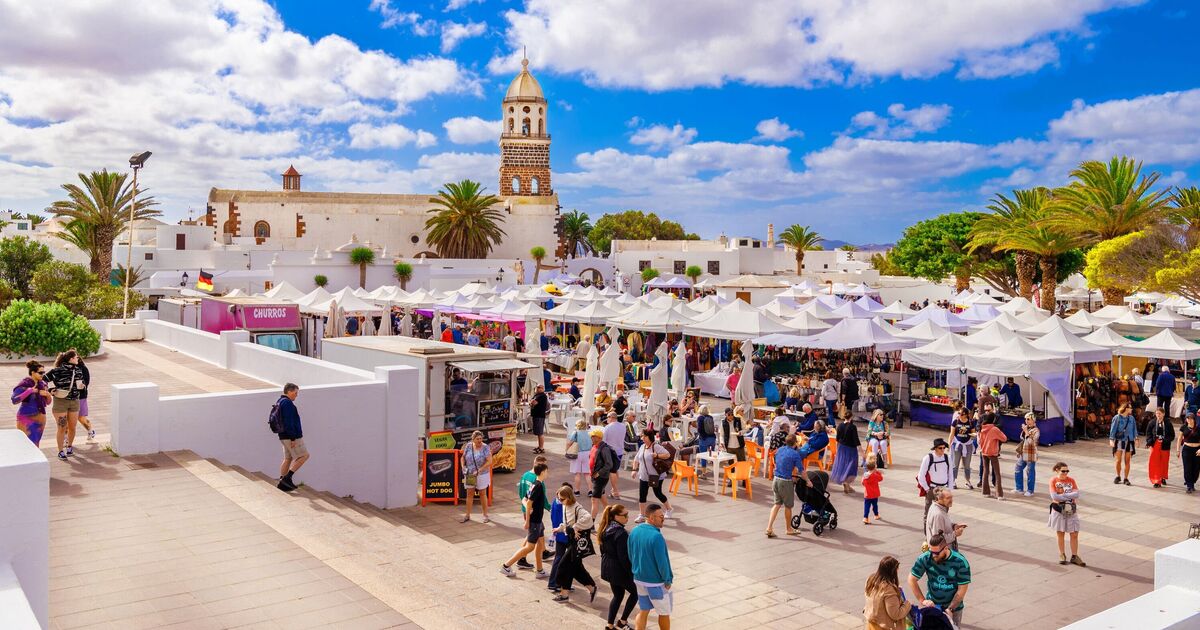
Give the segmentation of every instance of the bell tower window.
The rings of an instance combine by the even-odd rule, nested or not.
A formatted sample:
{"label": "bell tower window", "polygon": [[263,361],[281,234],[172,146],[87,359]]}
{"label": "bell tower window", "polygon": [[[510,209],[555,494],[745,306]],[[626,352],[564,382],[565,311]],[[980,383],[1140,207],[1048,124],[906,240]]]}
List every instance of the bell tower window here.
{"label": "bell tower window", "polygon": [[520,177],[513,176],[511,182],[511,186],[514,193],[520,193],[521,190],[520,185]]}
{"label": "bell tower window", "polygon": [[530,192],[536,195],[539,191],[539,182],[537,177],[533,177],[530,181]]}
{"label": "bell tower window", "polygon": [[538,121],[538,135],[541,136],[545,135],[544,132],[544,122],[541,118]]}
{"label": "bell tower window", "polygon": [[530,133],[531,126],[530,124],[531,120],[527,117],[523,119],[521,131],[522,135],[528,136]]}

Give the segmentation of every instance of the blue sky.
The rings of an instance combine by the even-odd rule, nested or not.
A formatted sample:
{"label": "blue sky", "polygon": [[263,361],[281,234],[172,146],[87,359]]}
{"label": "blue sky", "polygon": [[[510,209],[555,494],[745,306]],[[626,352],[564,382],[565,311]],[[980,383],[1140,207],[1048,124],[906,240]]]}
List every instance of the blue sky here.
{"label": "blue sky", "polygon": [[586,210],[592,217],[633,207],[658,212],[703,235],[764,233],[766,225],[808,224],[830,238],[859,243],[893,241],[906,225],[941,212],[982,207],[993,194],[1017,187],[1063,184],[1077,162],[1125,153],[1143,160],[1168,184],[1193,185],[1200,173],[1200,96],[1196,10],[1182,0],[1015,0],[726,2],[722,0],[444,0],[421,2],[370,0],[264,2],[260,0],[163,1],[128,16],[119,0],[105,0],[81,11],[0,0],[0,74],[0,207],[36,211],[57,197],[57,186],[82,170],[120,167],[126,156],[145,147],[156,152],[143,175],[171,219],[202,210],[209,187],[274,188],[289,162],[304,172],[306,189],[431,193],[447,180],[471,177],[496,190],[498,102],[516,70],[522,43],[550,102],[553,182],[563,208]]}

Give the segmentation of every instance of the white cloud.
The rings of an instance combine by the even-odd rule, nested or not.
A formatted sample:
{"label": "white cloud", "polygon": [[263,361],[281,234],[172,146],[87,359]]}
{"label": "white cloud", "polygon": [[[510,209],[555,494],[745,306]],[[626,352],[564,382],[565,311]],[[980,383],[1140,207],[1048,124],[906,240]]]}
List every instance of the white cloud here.
{"label": "white cloud", "polygon": [[[314,40],[287,29],[278,13],[263,0],[211,0],[207,3],[156,2],[130,13],[120,0],[96,1],[65,11],[53,4],[0,0],[0,117],[0,175],[5,181],[5,205],[22,204],[36,210],[59,195],[58,185],[74,178],[74,172],[104,168],[123,169],[126,156],[144,148],[156,153],[142,174],[169,214],[201,203],[211,186],[278,186],[277,175],[291,161],[318,170],[321,164],[344,164],[333,155],[344,146],[348,125],[395,120],[417,102],[438,94],[481,92],[478,79],[451,59],[429,56],[401,59],[380,51],[367,51],[335,34]],[[428,132],[412,131],[411,146],[427,147],[436,139]],[[385,167],[364,166],[360,173],[381,173]],[[83,32],[104,32],[106,37],[78,37]],[[80,98],[87,94],[104,94],[105,98]],[[403,138],[393,130],[392,145]],[[360,133],[359,144],[372,141]]]}
{"label": "white cloud", "polygon": [[793,129],[786,123],[781,122],[778,117],[763,120],[758,123],[755,128],[758,135],[753,139],[757,141],[771,141],[780,142],[795,137],[803,137],[803,132]]}
{"label": "white cloud", "polygon": [[395,123],[377,126],[366,123],[357,123],[350,126],[348,131],[351,138],[350,147],[359,149],[384,148],[399,148],[412,144],[420,148],[425,148],[436,145],[437,141],[433,134],[423,130],[414,131]]}
{"label": "white cloud", "polygon": [[441,42],[441,51],[444,53],[452,52],[462,40],[483,35],[487,29],[487,24],[480,22],[473,22],[469,21],[465,24],[461,24],[454,22],[447,22],[442,25]]}
{"label": "white cloud", "polygon": [[463,8],[472,3],[483,3],[485,0],[449,0],[444,10],[449,11],[455,10]]}
{"label": "white cloud", "polygon": [[392,6],[391,0],[371,0],[368,10],[379,12],[383,19],[379,27],[386,29],[394,28],[406,25],[410,25],[413,33],[419,36],[427,36],[433,34],[437,23],[433,20],[423,20],[419,13],[402,11]]}
{"label": "white cloud", "polygon": [[896,102],[888,107],[886,116],[870,111],[861,112],[852,117],[850,131],[867,130],[866,137],[880,139],[909,139],[920,133],[930,133],[939,129],[947,123],[952,110],[951,106],[945,104],[937,105],[925,104],[910,110],[902,104]]}
{"label": "white cloud", "polygon": [[[593,84],[654,90],[721,85],[729,81],[772,86],[802,86],[886,77],[929,77],[959,68],[965,77],[989,77],[1028,73],[1057,60],[1054,38],[1087,35],[1086,21],[1089,16],[1144,0],[1078,0],[1071,2],[1046,2],[1042,0],[1005,0],[902,2],[895,0],[817,0],[729,2],[725,0],[610,0],[602,3],[579,0],[527,0],[523,9],[505,11],[507,42],[514,51],[527,42],[538,42],[529,52],[534,65],[581,76]],[[489,64],[491,72],[507,74],[519,69],[520,54],[496,56]],[[1001,62],[999,54],[1014,58]]]}
{"label": "white cloud", "polygon": [[654,152],[666,148],[676,148],[690,143],[698,135],[695,128],[685,128],[677,122],[674,126],[669,127],[659,124],[637,130],[630,139],[630,143],[636,145],[644,145]]}
{"label": "white cloud", "polygon": [[450,141],[456,144],[477,144],[487,142],[494,142],[498,140],[501,129],[501,120],[489,121],[476,116],[456,117],[443,122],[443,126]]}

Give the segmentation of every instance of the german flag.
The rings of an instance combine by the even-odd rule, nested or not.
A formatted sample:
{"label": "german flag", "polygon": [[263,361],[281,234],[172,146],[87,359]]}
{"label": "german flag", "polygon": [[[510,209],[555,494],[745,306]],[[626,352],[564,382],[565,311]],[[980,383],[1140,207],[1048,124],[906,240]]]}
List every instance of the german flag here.
{"label": "german flag", "polygon": [[196,284],[196,288],[203,291],[213,291],[213,274],[200,270]]}

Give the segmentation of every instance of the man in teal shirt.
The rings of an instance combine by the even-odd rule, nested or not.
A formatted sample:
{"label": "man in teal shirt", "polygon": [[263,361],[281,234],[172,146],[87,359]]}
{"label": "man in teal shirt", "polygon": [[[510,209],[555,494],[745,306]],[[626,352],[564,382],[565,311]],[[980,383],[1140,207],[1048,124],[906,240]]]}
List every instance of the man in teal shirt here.
{"label": "man in teal shirt", "polygon": [[[518,500],[523,518],[526,510],[525,505],[525,501],[531,489],[537,480],[537,476],[533,471],[531,466],[531,470],[526,471],[521,477],[518,484]],[[515,565],[521,569],[533,569],[534,565],[525,558],[521,558]],[[544,463],[548,464],[548,459],[543,455],[534,456],[533,467],[540,463]],[[552,552],[547,551],[542,554],[544,560],[554,556]],[[551,504],[547,496],[545,503],[545,509],[550,510]]]}
{"label": "man in teal shirt", "polygon": [[673,579],[666,542],[661,532],[665,517],[662,506],[652,502],[646,509],[646,522],[638,525],[629,533],[628,550],[638,597],[639,611],[635,621],[636,630],[645,630],[651,609],[657,613],[659,630],[669,630],[673,598],[671,590]]}
{"label": "man in teal shirt", "polygon": [[[907,580],[916,602],[922,602],[922,607],[935,604],[951,616],[956,627],[961,627],[965,596],[971,581],[971,570],[968,562],[959,552],[952,550],[941,534],[935,534],[928,540],[929,550],[918,557]],[[919,580],[927,575],[927,600],[926,593],[921,588]]]}

